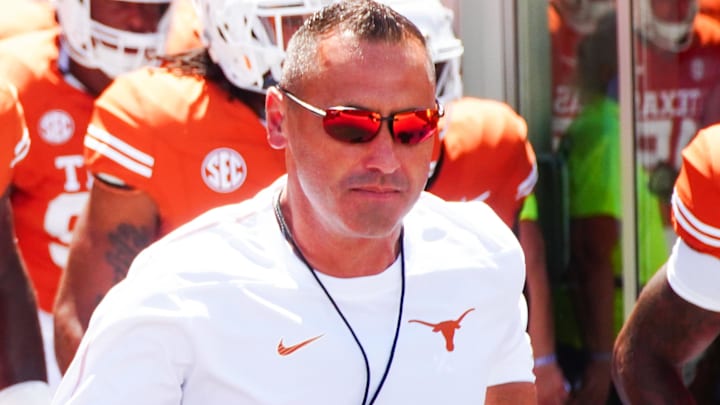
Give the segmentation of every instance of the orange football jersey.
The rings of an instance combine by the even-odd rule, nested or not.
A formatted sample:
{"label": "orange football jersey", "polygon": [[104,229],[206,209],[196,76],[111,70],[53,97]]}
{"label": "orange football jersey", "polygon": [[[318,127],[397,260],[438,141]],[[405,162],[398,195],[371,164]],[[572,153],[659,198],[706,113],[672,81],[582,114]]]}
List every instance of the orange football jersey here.
{"label": "orange football jersey", "polygon": [[0,39],[27,32],[37,30],[55,27],[57,23],[53,6],[49,0],[0,0],[0,5],[3,11],[0,15]]}
{"label": "orange football jersey", "polygon": [[460,201],[471,200],[484,200],[503,220],[509,226],[513,226],[524,199],[532,191],[537,179],[536,159],[534,151],[527,137],[527,127],[524,119],[507,105],[497,101],[465,97],[446,106],[446,115],[440,121],[441,141],[444,151],[427,190],[446,200]]}
{"label": "orange football jersey", "polygon": [[179,75],[160,68],[147,68],[117,78],[97,100],[85,141],[86,164],[91,172],[111,175],[150,195],[158,207],[161,221],[161,233],[166,233],[208,209],[220,205],[238,202],[252,196],[285,172],[284,152],[272,149],[267,142],[265,128],[259,117],[242,102],[229,99],[229,94],[217,85],[200,77]]}
{"label": "orange football jersey", "polygon": [[682,152],[683,161],[681,171],[675,185],[675,192],[672,201],[673,224],[676,232],[689,246],[698,251],[720,258],[720,125],[714,125],[699,132],[693,140]]}
{"label": "orange football jersey", "polygon": [[0,196],[4,193],[10,183],[13,169],[17,163],[23,159],[28,153],[30,144],[29,135],[26,128],[24,118],[21,107],[18,101],[16,90],[11,84],[0,80]]}
{"label": "orange football jersey", "polygon": [[32,145],[26,158],[15,167],[12,182],[13,191],[11,197],[18,243],[38,295],[39,307],[46,311],[51,311],[61,271],[65,267],[71,234],[76,218],[85,203],[90,179],[83,165],[82,142],[92,108],[93,97],[68,83],[58,68],[58,62],[60,55],[57,29],[49,29],[11,37],[0,42],[0,75],[9,79],[17,88],[20,101],[23,107]]}

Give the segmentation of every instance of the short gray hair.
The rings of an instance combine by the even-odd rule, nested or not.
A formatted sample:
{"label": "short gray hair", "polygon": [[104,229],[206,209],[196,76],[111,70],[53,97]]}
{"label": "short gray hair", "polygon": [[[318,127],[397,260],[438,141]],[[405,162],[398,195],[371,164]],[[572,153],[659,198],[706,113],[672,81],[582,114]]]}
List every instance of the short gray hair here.
{"label": "short gray hair", "polygon": [[335,3],[320,10],[307,19],[293,36],[288,45],[283,67],[283,73],[280,85],[284,88],[293,89],[299,85],[303,77],[316,68],[317,62],[316,57],[319,43],[332,33],[347,32],[352,33],[357,40],[371,42],[384,42],[390,44],[395,44],[414,39],[420,42],[426,48],[430,80],[434,82],[435,78],[434,67],[423,35],[420,31],[412,22],[389,7],[371,0],[346,0]]}

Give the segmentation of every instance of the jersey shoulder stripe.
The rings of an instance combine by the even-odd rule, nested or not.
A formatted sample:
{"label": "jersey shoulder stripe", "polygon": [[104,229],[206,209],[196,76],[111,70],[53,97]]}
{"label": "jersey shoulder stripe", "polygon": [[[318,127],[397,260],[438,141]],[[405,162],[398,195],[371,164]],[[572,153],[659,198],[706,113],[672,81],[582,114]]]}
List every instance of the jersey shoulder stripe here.
{"label": "jersey shoulder stripe", "polygon": [[104,130],[96,126],[91,124],[88,128],[84,141],[85,147],[110,159],[129,170],[147,178],[151,177],[154,164],[154,158],[150,155],[132,146]]}
{"label": "jersey shoulder stripe", "polygon": [[15,142],[9,164],[9,168],[14,168],[18,163],[26,157],[29,151],[30,143],[30,136],[25,122],[23,110],[19,100],[17,90],[12,83],[2,81],[0,84],[0,114],[2,121],[2,132],[0,135],[11,137],[9,142]]}
{"label": "jersey shoulder stripe", "polygon": [[683,230],[701,242],[711,247],[720,248],[720,228],[704,222],[696,216],[693,213],[683,202],[678,196],[677,192],[673,194],[672,201],[673,213],[678,224]]}
{"label": "jersey shoulder stripe", "polygon": [[720,163],[717,158],[720,154],[720,125],[714,125],[700,131],[682,153],[683,160],[681,170],[675,185],[674,193],[671,201],[672,205],[673,224],[678,235],[690,246],[698,251],[720,257],[720,212],[717,208],[720,197]]}
{"label": "jersey shoulder stripe", "polygon": [[29,132],[27,128],[23,128],[23,133],[21,138],[15,146],[14,151],[14,158],[10,163],[10,167],[13,167],[27,156],[29,152],[31,143],[30,140]]}
{"label": "jersey shoulder stripe", "polygon": [[526,197],[532,193],[538,180],[538,174],[537,163],[533,162],[531,171],[528,175],[520,184],[517,189],[516,199],[518,200],[522,199]]}

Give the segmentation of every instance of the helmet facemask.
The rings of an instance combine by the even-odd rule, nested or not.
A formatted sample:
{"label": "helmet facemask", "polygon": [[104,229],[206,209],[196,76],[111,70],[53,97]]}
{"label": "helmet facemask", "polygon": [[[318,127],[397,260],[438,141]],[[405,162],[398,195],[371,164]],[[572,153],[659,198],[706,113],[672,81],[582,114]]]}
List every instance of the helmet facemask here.
{"label": "helmet facemask", "polygon": [[108,3],[116,3],[114,7],[139,7],[141,11],[133,11],[141,16],[147,26],[131,28],[132,23],[128,21],[117,22],[129,28],[114,27],[95,19],[91,6],[92,0],[56,0],[58,16],[63,32],[63,38],[72,59],[79,64],[88,68],[100,70],[111,78],[144,66],[159,64],[157,56],[164,52],[171,14],[170,6],[171,0],[102,0]]}
{"label": "helmet facemask", "polygon": [[583,34],[588,34],[593,31],[598,20],[608,13],[615,9],[615,4],[614,0],[551,0],[551,2],[562,16],[563,19],[576,31]]}
{"label": "helmet facemask", "polygon": [[379,0],[410,20],[415,25],[425,37],[432,61],[435,65],[437,82],[436,87],[436,94],[438,99],[443,105],[462,97],[461,58],[464,51],[462,43],[455,35],[453,29],[453,12],[438,0]]}
{"label": "helmet facemask", "polygon": [[635,18],[635,27],[640,35],[658,48],[672,52],[679,52],[688,48],[692,41],[692,31],[695,17],[698,12],[698,0],[642,0],[636,1]]}
{"label": "helmet facemask", "polygon": [[443,62],[435,63],[436,77],[436,92],[437,98],[441,104],[446,105],[453,101],[462,98],[463,92],[461,74],[461,57],[456,57]]}
{"label": "helmet facemask", "polygon": [[195,5],[203,25],[203,40],[208,48],[212,61],[219,65],[227,79],[238,88],[264,93],[268,87],[278,82],[282,74],[282,64],[289,39],[309,15],[331,2],[331,0],[195,0]]}

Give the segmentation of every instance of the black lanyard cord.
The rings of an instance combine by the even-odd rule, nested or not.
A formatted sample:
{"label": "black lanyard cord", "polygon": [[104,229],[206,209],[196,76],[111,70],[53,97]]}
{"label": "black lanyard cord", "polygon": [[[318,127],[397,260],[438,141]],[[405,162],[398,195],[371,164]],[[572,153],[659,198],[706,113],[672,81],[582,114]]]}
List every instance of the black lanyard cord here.
{"label": "black lanyard cord", "polygon": [[400,239],[401,279],[401,290],[397,322],[394,336],[389,357],[382,377],[369,403],[366,402],[368,397],[371,378],[371,373],[368,358],[364,348],[352,327],[335,301],[318,276],[316,272],[307,260],[300,250],[291,233],[280,208],[280,191],[274,201],[274,210],[276,218],[282,233],[300,259],[306,266],[335,309],[338,314],[351,334],[362,355],[365,366],[366,380],[362,405],[373,405],[389,373],[393,361],[399,335],[403,311],[405,288],[405,268],[404,245],[404,229],[401,230]]}

